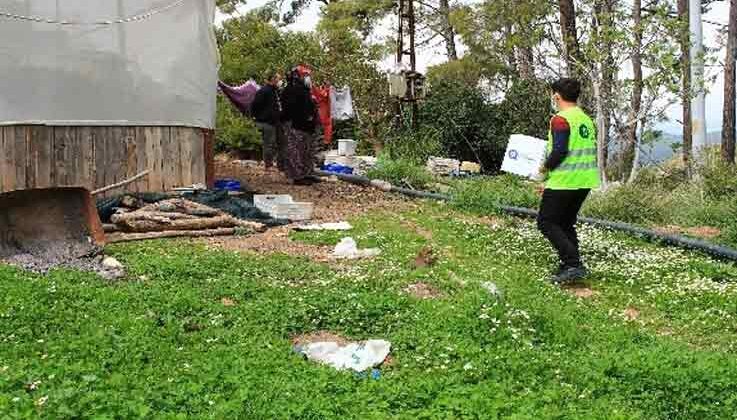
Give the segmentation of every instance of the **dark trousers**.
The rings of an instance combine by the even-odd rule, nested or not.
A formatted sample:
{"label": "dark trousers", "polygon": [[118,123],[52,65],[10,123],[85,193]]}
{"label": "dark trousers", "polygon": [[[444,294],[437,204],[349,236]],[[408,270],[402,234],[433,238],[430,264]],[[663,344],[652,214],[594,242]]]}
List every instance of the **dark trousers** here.
{"label": "dark trousers", "polygon": [[270,124],[257,122],[256,124],[262,135],[262,141],[263,161],[266,167],[268,168],[272,167],[275,159],[277,159],[278,164],[278,131],[277,126]]}
{"label": "dark trousers", "polygon": [[542,201],[537,221],[539,229],[558,252],[561,261],[565,267],[578,267],[582,266],[579,248],[579,242],[575,226],[578,218],[578,214],[590,191],[589,189],[575,190],[554,190],[546,189],[543,194]]}
{"label": "dark trousers", "polygon": [[279,170],[284,171],[285,168],[287,144],[286,135],[281,124],[271,125],[273,124],[261,123],[257,122],[256,124],[262,134],[263,160],[267,168],[272,168],[275,159]]}

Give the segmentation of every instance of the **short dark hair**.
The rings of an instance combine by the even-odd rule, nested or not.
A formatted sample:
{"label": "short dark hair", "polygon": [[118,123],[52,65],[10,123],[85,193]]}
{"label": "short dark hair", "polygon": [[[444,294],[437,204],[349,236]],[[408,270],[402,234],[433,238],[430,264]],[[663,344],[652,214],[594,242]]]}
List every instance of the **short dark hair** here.
{"label": "short dark hair", "polygon": [[569,78],[561,78],[551,84],[551,90],[555,93],[559,94],[563,100],[570,102],[577,102],[579,98],[581,91],[581,85],[579,81],[575,79]]}

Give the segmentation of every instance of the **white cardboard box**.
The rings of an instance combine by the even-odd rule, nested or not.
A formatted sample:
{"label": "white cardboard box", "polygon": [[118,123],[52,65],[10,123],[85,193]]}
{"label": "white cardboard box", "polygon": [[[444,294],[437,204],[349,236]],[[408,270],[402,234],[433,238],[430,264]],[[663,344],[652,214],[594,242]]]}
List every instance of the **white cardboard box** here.
{"label": "white cardboard box", "polygon": [[514,134],[510,138],[501,170],[510,173],[533,179],[540,178],[539,170],[543,163],[546,157],[546,150],[547,142],[540,139],[528,136]]}

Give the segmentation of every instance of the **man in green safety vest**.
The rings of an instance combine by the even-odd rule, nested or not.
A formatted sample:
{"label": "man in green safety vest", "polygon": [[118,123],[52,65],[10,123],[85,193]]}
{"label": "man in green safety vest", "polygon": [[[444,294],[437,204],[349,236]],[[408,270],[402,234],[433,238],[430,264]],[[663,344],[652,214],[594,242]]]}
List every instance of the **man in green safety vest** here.
{"label": "man in green safety vest", "polygon": [[580,83],[575,79],[564,78],[552,83],[553,104],[558,112],[551,120],[548,141],[547,158],[541,169],[545,182],[538,219],[538,228],[552,244],[559,254],[560,262],[558,270],[551,279],[554,284],[561,284],[575,281],[586,277],[588,273],[581,260],[578,237],[575,226],[581,208],[591,190],[600,187],[600,175],[597,162],[596,128],[591,119],[577,104],[581,89]]}

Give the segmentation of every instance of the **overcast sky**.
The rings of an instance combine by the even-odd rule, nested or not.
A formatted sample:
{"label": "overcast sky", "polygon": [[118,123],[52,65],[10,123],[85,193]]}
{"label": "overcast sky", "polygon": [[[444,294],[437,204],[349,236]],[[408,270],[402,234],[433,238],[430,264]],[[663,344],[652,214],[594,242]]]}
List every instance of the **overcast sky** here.
{"label": "overcast sky", "polygon": [[[716,82],[709,88],[706,105],[707,129],[711,131],[717,131],[721,129],[723,101],[723,72],[717,68],[710,68],[709,74],[717,76]],[[320,8],[320,2],[313,2],[312,6],[293,24],[288,27],[292,30],[303,31],[313,31],[319,20]],[[418,70],[424,72],[428,67],[445,61],[444,48],[429,48],[418,51]],[[728,19],[728,10],[729,6],[727,1],[718,1],[713,6],[709,14],[704,16],[705,20],[726,24]],[[669,117],[672,121],[662,124],[660,128],[670,133],[680,133],[681,127],[675,120],[680,120],[681,114],[680,107],[676,106],[669,110]],[[704,23],[705,44],[710,47],[716,47],[716,35],[718,27],[712,24]],[[247,5],[241,9],[242,14],[251,9],[263,6],[269,0],[249,0]],[[389,57],[383,65],[388,67],[393,61],[393,57]],[[723,49],[719,54],[720,62],[725,58]],[[224,20],[226,16],[218,15],[218,23]],[[387,32],[392,30],[393,26],[385,28]]]}

